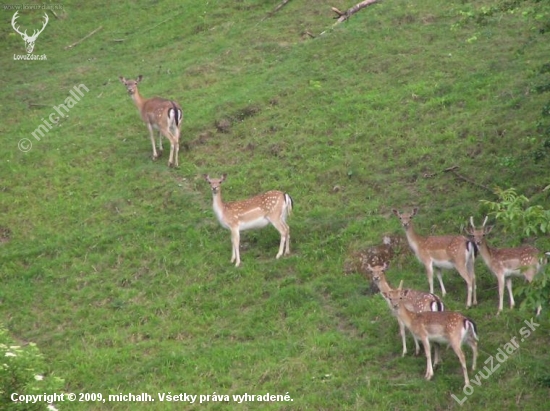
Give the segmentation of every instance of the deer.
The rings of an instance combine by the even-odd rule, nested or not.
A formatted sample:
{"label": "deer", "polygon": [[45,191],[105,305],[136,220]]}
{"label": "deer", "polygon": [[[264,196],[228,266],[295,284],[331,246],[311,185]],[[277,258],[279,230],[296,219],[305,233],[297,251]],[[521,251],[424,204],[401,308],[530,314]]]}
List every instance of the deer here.
{"label": "deer", "polygon": [[[141,96],[138,89],[138,84],[142,81],[143,76],[139,75],[136,80],[127,79],[122,76],[119,77],[120,81],[124,84],[130,96],[133,100],[139,111],[142,119],[146,124],[149,130],[151,143],[153,150],[153,160],[158,159],[163,151],[162,136],[164,136],[170,141],[170,154],[168,162],[169,167],[178,167],[179,141],[183,116],[183,112],[179,104],[172,100],[156,97],[147,99]],[[159,142],[158,153],[155,146],[154,129],[159,130]]]}
{"label": "deer", "polygon": [[20,31],[18,25],[16,28],[16,21],[18,17],[18,11],[16,11],[13,16],[11,21],[13,29],[22,37],[25,42],[25,45],[27,53],[32,53],[34,49],[36,40],[45,28],[49,21],[48,13],[44,13],[44,20],[42,28],[38,30],[33,30],[33,34],[30,36],[27,35],[27,31],[23,32]]}
{"label": "deer", "polygon": [[405,231],[409,245],[419,261],[425,266],[430,289],[430,293],[434,293],[433,280],[433,272],[435,267],[442,292],[443,297],[447,294],[443,283],[441,270],[455,268],[466,282],[467,286],[467,299],[466,304],[469,309],[472,304],[477,305],[476,284],[474,269],[475,255],[475,245],[467,238],[461,235],[432,236],[424,237],[415,232],[412,222],[413,217],[417,214],[419,208],[415,207],[411,213],[401,213],[395,209],[391,210],[399,219]]}
{"label": "deer", "polygon": [[[498,315],[503,311],[504,287],[505,283],[508,290],[510,302],[510,309],[514,309],[515,303],[512,291],[512,276],[522,277],[530,283],[546,263],[547,258],[541,258],[542,253],[536,248],[529,245],[512,248],[505,248],[499,249],[490,247],[487,242],[485,237],[492,231],[493,226],[486,226],[488,216],[486,216],[481,227],[476,229],[472,215],[470,219],[471,228],[468,231],[478,249],[481,256],[489,270],[496,276],[498,285],[499,303],[497,314]],[[536,314],[538,317],[542,308],[541,304],[538,305]],[[545,256],[550,255],[548,251]]]}
{"label": "deer", "polygon": [[[426,380],[430,380],[434,374],[433,368],[440,362],[440,342],[451,346],[460,361],[464,377],[465,387],[470,386],[465,355],[461,348],[464,343],[470,346],[473,353],[472,370],[475,370],[478,353],[477,343],[478,339],[476,324],[469,318],[457,312],[447,311],[436,312],[430,311],[415,313],[407,308],[403,290],[392,290],[385,294],[397,316],[418,340],[422,341],[427,361],[427,367],[425,376]],[[430,342],[434,342],[434,360],[432,366],[431,347]]]}
{"label": "deer", "polygon": [[286,221],[293,208],[293,201],[289,194],[276,190],[272,190],[241,201],[223,202],[221,194],[221,185],[227,179],[227,174],[223,174],[219,179],[211,178],[208,174],[202,175],[210,186],[213,197],[213,210],[221,226],[231,231],[232,252],[231,263],[235,262],[236,268],[241,264],[239,248],[240,248],[240,232],[250,229],[262,228],[270,224],[280,233],[280,244],[276,259],[282,256],[290,254],[290,229]]}
{"label": "deer", "polygon": [[[444,311],[444,305],[440,298],[435,294],[409,289],[403,289],[403,280],[397,290],[402,290],[403,299],[404,303],[410,311],[416,312],[433,311]],[[372,274],[372,280],[378,287],[381,294],[387,302],[390,308],[393,310],[390,300],[385,295],[394,290],[387,281],[385,274],[388,267],[388,262],[382,265],[372,266],[368,263],[367,268]],[[407,353],[405,330],[405,324],[397,317],[403,346],[402,357],[404,357]],[[417,338],[413,335],[415,346],[415,355],[418,356],[420,349]]]}

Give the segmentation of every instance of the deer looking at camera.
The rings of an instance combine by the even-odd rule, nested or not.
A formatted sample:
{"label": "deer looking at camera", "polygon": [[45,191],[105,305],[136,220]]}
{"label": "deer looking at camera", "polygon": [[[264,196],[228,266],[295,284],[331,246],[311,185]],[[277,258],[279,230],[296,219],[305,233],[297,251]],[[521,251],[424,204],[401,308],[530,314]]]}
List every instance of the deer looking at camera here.
{"label": "deer looking at camera", "polygon": [[[125,85],[128,92],[138,109],[142,119],[146,124],[149,130],[153,153],[153,160],[157,160],[163,151],[162,140],[163,135],[170,141],[170,154],[168,162],[169,167],[173,166],[178,167],[179,144],[181,125],[183,114],[181,107],[176,102],[158,97],[155,97],[147,99],[141,96],[137,87],[143,76],[139,75],[136,80],[129,80],[121,76],[119,78],[121,82]],[[159,130],[159,142],[158,153],[155,146],[154,129]]]}
{"label": "deer looking at camera", "polygon": [[[437,312],[423,312],[415,313],[406,308],[405,297],[402,290],[394,290],[384,294],[389,301],[397,316],[418,340],[422,341],[427,361],[427,367],[425,378],[430,381],[434,373],[433,368],[440,362],[439,343],[445,343],[450,345],[459,359],[463,371],[465,386],[470,386],[465,356],[461,347],[463,343],[467,343],[472,350],[473,354],[472,370],[475,370],[478,353],[477,344],[478,339],[476,325],[472,320],[459,313],[447,311]],[[434,342],[434,361],[432,366],[431,347],[430,342]]]}
{"label": "deer looking at camera", "polygon": [[[440,298],[435,294],[409,289],[402,289],[402,280],[398,290],[402,291],[403,302],[409,310],[414,312],[435,311],[444,311],[444,305]],[[390,307],[394,311],[390,301],[385,295],[394,290],[387,281],[385,273],[388,267],[387,262],[382,265],[372,266],[368,263],[367,268],[372,274],[372,280],[378,287],[380,292]],[[405,330],[405,324],[397,316],[403,348],[402,356],[406,356],[407,352]],[[415,355],[419,355],[420,348],[417,339],[413,333],[415,345]]]}
{"label": "deer looking at camera", "polygon": [[[491,232],[493,226],[486,226],[488,216],[486,216],[481,228],[476,229],[474,224],[473,217],[470,217],[470,226],[469,233],[472,237],[486,265],[495,276],[498,284],[499,304],[497,315],[503,310],[504,287],[505,283],[508,290],[510,302],[510,308],[513,309],[515,303],[512,291],[512,276],[524,277],[528,282],[532,282],[536,274],[541,270],[547,259],[537,248],[528,245],[514,248],[504,248],[502,249],[492,248],[488,245],[485,236]],[[541,313],[541,304],[537,308],[537,316]],[[550,255],[550,253],[545,253],[546,255]]]}
{"label": "deer looking at camera", "polygon": [[417,214],[418,208],[414,208],[411,213],[400,213],[395,209],[391,210],[399,219],[405,231],[410,246],[420,262],[425,266],[431,294],[434,292],[433,281],[433,272],[435,267],[437,271],[437,275],[441,288],[443,297],[447,294],[442,279],[441,268],[450,269],[455,268],[466,282],[467,286],[467,308],[471,307],[472,303],[477,306],[475,274],[474,272],[475,248],[473,244],[465,237],[460,235],[452,236],[433,236],[423,237],[415,232],[412,222],[413,217]]}
{"label": "deer looking at camera", "polygon": [[228,174],[223,174],[221,178],[217,179],[210,178],[208,174],[203,176],[211,187],[213,198],[213,209],[220,224],[231,231],[232,252],[231,263],[235,261],[237,267],[241,263],[239,250],[240,244],[240,231],[264,227],[269,224],[273,225],[281,235],[279,250],[276,256],[277,259],[290,253],[290,230],[286,221],[291,212],[293,205],[292,198],[286,193],[274,190],[244,200],[224,203],[221,196],[221,185],[225,180]]}

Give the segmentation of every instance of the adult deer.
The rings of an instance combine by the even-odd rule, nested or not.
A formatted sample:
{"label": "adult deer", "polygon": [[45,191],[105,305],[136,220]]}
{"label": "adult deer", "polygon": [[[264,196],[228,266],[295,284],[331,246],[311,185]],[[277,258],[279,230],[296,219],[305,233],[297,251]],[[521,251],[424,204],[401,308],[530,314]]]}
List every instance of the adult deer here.
{"label": "adult deer", "polygon": [[[397,290],[402,290],[403,302],[408,309],[413,312],[436,311],[444,311],[444,305],[440,298],[435,294],[409,289],[402,289],[402,282]],[[393,308],[390,301],[385,295],[394,290],[387,281],[385,274],[389,264],[385,263],[382,265],[372,266],[368,263],[367,268],[372,274],[372,280],[378,287],[382,295],[389,305],[393,312]],[[405,325],[401,319],[397,316],[403,348],[402,356],[406,356],[407,352],[405,330]],[[415,346],[415,355],[419,354],[420,347],[414,333],[413,335]]]}
{"label": "adult deer", "polygon": [[[449,344],[453,349],[461,364],[464,376],[465,386],[470,386],[465,357],[461,347],[463,343],[467,343],[472,350],[473,354],[472,370],[475,370],[478,353],[477,346],[478,337],[475,323],[470,319],[459,313],[447,311],[437,312],[423,312],[415,313],[407,308],[402,290],[394,290],[384,294],[388,298],[396,314],[414,336],[422,342],[427,360],[427,367],[425,378],[429,381],[434,375],[433,369],[440,361],[440,343]],[[430,342],[434,342],[434,361],[432,367],[431,348]]]}
{"label": "adult deer", "polygon": [[[473,217],[470,217],[471,228],[468,232],[472,237],[486,265],[495,276],[498,284],[499,304],[497,315],[503,310],[504,286],[506,282],[510,301],[510,308],[513,309],[515,303],[512,291],[512,276],[524,277],[528,282],[532,282],[535,276],[542,268],[545,263],[546,258],[541,258],[542,253],[536,248],[528,245],[515,248],[502,248],[504,249],[491,248],[487,243],[485,236],[491,232],[493,226],[486,226],[488,216],[486,216],[480,229],[476,229],[474,224]],[[537,308],[537,316],[539,315],[542,308],[540,304]],[[550,255],[550,253],[545,253],[546,255]]]}
{"label": "adult deer", "polygon": [[[158,97],[155,97],[147,99],[141,96],[138,90],[138,84],[143,79],[143,75],[139,75],[136,80],[128,80],[120,75],[119,79],[125,85],[128,92],[139,110],[142,120],[146,123],[149,130],[151,142],[153,150],[153,161],[160,157],[163,151],[162,140],[163,135],[170,141],[170,154],[168,162],[169,167],[175,166],[178,167],[179,142],[183,113],[181,107],[176,102]],[[154,129],[159,130],[159,142],[158,153],[155,146]]]}
{"label": "adult deer", "polygon": [[239,250],[240,242],[240,231],[258,228],[262,228],[271,223],[281,235],[279,250],[276,256],[277,259],[290,253],[290,230],[285,219],[290,215],[293,205],[293,201],[289,194],[280,191],[272,190],[245,200],[224,203],[221,196],[221,185],[228,175],[224,173],[220,179],[214,179],[205,174],[204,177],[211,187],[213,198],[213,209],[220,224],[231,231],[232,252],[231,263],[235,262],[237,267],[241,263]]}
{"label": "adult deer", "polygon": [[420,262],[425,266],[431,294],[434,292],[433,283],[433,272],[435,266],[443,297],[447,294],[442,279],[441,268],[450,269],[455,268],[466,282],[467,286],[467,308],[471,307],[472,303],[477,306],[476,285],[474,267],[475,256],[474,253],[474,245],[465,237],[460,235],[454,236],[433,236],[423,237],[415,232],[412,222],[413,217],[417,214],[418,208],[414,208],[412,213],[399,213],[396,209],[392,209],[393,213],[399,218],[404,229],[410,246]]}
{"label": "adult deer", "polygon": [[16,28],[16,20],[18,17],[18,11],[16,11],[13,16],[11,21],[13,29],[21,36],[25,42],[26,46],[26,50],[29,54],[33,52],[36,40],[41,33],[45,28],[49,20],[48,14],[44,12],[44,22],[42,28],[39,30],[33,30],[33,35],[29,36],[27,35],[27,31],[21,32],[17,26]]}

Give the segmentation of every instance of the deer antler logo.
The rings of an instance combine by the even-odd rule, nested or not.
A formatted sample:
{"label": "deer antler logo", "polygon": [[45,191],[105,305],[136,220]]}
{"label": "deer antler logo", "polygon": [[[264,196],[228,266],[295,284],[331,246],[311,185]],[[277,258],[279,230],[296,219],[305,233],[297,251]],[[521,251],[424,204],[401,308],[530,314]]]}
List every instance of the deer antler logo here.
{"label": "deer antler logo", "polygon": [[48,14],[46,12],[44,15],[45,19],[42,28],[39,30],[34,30],[32,36],[28,36],[26,30],[23,34],[19,29],[20,28],[15,26],[18,15],[18,11],[16,11],[12,18],[12,26],[17,33],[20,34],[25,42],[26,46],[27,53],[32,53],[34,48],[36,39],[46,26],[49,20]]}

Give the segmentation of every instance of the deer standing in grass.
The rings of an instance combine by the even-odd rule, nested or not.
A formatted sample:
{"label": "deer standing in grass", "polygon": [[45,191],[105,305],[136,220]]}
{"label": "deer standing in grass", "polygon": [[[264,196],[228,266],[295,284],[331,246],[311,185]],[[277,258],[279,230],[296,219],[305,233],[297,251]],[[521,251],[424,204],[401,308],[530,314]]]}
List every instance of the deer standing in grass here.
{"label": "deer standing in grass", "polygon": [[474,269],[475,255],[475,246],[465,237],[460,235],[454,236],[431,236],[425,237],[421,236],[415,232],[412,222],[413,217],[417,214],[418,208],[414,208],[412,213],[400,213],[394,209],[391,211],[399,218],[404,229],[410,246],[420,262],[425,266],[427,274],[430,289],[430,293],[434,293],[433,280],[433,272],[435,267],[437,271],[437,275],[441,288],[443,297],[447,294],[442,279],[441,268],[450,269],[455,268],[466,282],[467,286],[467,308],[471,307],[472,303],[477,306],[476,285]]}
{"label": "deer standing in grass", "polygon": [[241,263],[239,250],[240,242],[240,231],[258,228],[262,228],[271,223],[281,235],[279,250],[276,256],[277,259],[290,253],[290,230],[286,220],[290,214],[293,206],[293,201],[289,194],[280,191],[272,190],[245,200],[224,203],[221,196],[221,185],[228,175],[224,173],[220,179],[212,179],[207,174],[203,176],[210,185],[213,196],[213,209],[220,224],[231,231],[232,252],[231,263],[235,261],[237,267]]}
{"label": "deer standing in grass", "polygon": [[[402,281],[398,289],[402,291],[403,302],[408,309],[413,312],[436,311],[444,311],[444,305],[440,298],[435,294],[409,289],[402,289]],[[372,274],[372,280],[378,287],[382,295],[392,310],[393,310],[390,300],[386,298],[386,294],[395,290],[388,284],[385,274],[389,264],[385,263],[382,265],[372,266],[368,263],[367,268]],[[402,356],[406,356],[407,352],[405,329],[405,323],[397,316],[400,329],[400,334],[402,338],[403,351]],[[415,355],[419,355],[420,348],[417,339],[413,333],[415,345]]]}
{"label": "deer standing in grass", "polygon": [[[393,290],[385,294],[396,314],[414,336],[422,342],[427,360],[427,367],[425,378],[430,381],[434,373],[433,369],[440,361],[440,343],[449,344],[453,349],[461,364],[464,376],[465,386],[470,386],[467,369],[466,359],[461,347],[463,343],[467,343],[472,350],[473,354],[472,370],[475,370],[478,353],[477,344],[478,339],[476,325],[472,320],[459,313],[450,311],[434,312],[429,311],[416,313],[406,307],[403,290]],[[431,349],[430,342],[434,342],[434,361],[432,366]]]}
{"label": "deer standing in grass", "polygon": [[[148,126],[153,152],[153,160],[158,159],[163,151],[162,136],[164,136],[170,141],[170,154],[168,162],[169,167],[173,166],[178,167],[179,146],[179,142],[183,113],[181,107],[176,102],[158,97],[146,99],[140,95],[137,85],[142,80],[143,76],[139,75],[136,80],[128,80],[120,75],[119,79],[125,85],[129,94],[133,100],[139,111],[142,119]],[[159,130],[159,142],[158,153],[155,144],[154,133],[154,129]]]}
{"label": "deer standing in grass", "polygon": [[[491,232],[493,226],[485,227],[489,216],[486,216],[480,229],[476,229],[474,224],[473,217],[470,217],[471,228],[469,232],[473,239],[485,263],[491,272],[496,276],[498,284],[499,304],[497,315],[503,310],[504,287],[505,283],[508,290],[510,302],[510,308],[513,309],[515,303],[512,291],[512,276],[524,277],[528,282],[532,282],[535,276],[541,269],[546,262],[546,258],[541,258],[541,253],[537,248],[530,246],[523,246],[515,248],[507,248],[503,249],[491,248],[487,243],[485,236]],[[539,315],[542,308],[540,304],[537,308],[537,316]],[[550,255],[550,253],[545,253],[546,255]]]}

